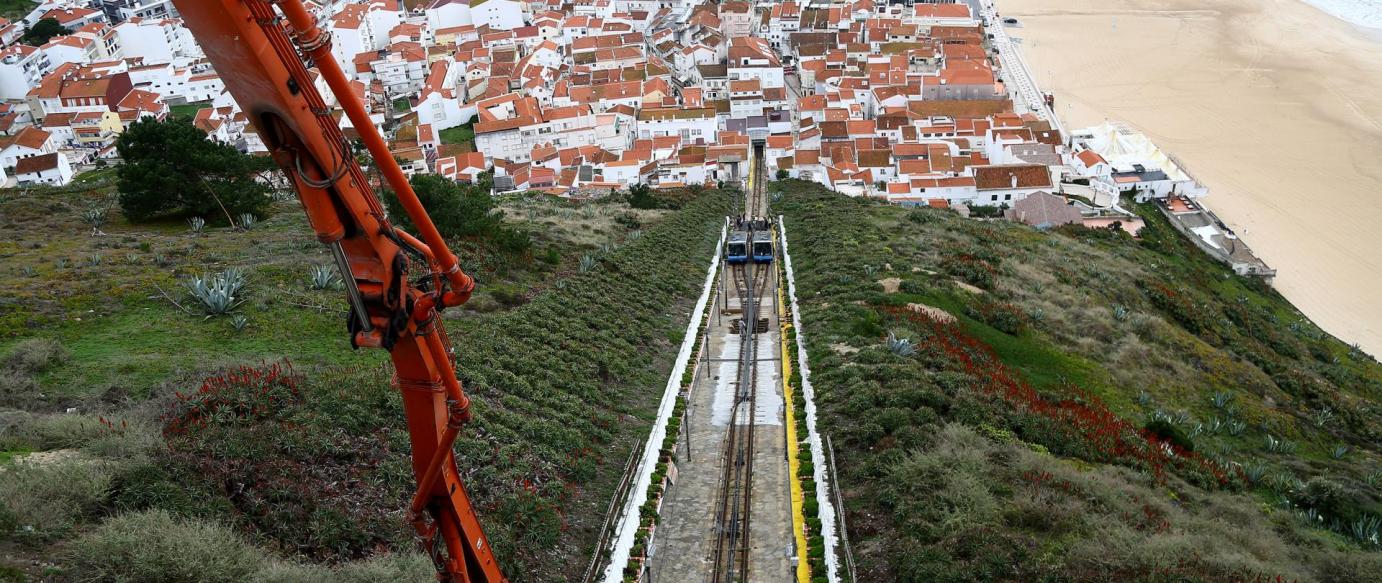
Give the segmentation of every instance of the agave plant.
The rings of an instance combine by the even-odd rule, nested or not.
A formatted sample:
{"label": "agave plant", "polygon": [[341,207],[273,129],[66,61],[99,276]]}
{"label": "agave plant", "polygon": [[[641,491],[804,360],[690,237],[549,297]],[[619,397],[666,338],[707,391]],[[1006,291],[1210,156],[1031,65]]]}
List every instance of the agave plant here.
{"label": "agave plant", "polygon": [[579,271],[582,273],[590,272],[598,265],[598,261],[594,255],[586,254],[580,258]]}
{"label": "agave plant", "polygon": [[1331,457],[1336,460],[1342,460],[1351,450],[1350,446],[1341,444],[1333,448],[1331,452]]}
{"label": "agave plant", "polygon": [[56,269],[63,269],[67,268],[69,264],[69,260],[66,258],[59,258],[55,263]]}
{"label": "agave plant", "polygon": [[1364,477],[1364,482],[1374,488],[1382,487],[1382,470],[1377,470],[1370,473]]}
{"label": "agave plant", "polygon": [[1293,454],[1296,450],[1298,446],[1296,443],[1286,439],[1278,439],[1269,434],[1265,436],[1265,443],[1266,449],[1270,452],[1284,454]]}
{"label": "agave plant", "polygon": [[153,259],[154,264],[159,267],[168,267],[171,263],[170,259],[166,256],[162,254],[156,254]]}
{"label": "agave plant", "polygon": [[108,217],[108,212],[106,208],[102,207],[92,207],[83,212],[82,220],[90,226],[95,231],[97,231],[106,224]]}
{"label": "agave plant", "polygon": [[193,234],[201,234],[204,230],[206,226],[206,220],[200,217],[193,217],[187,220],[190,229]]}
{"label": "agave plant", "polygon": [[1231,436],[1239,436],[1247,429],[1247,423],[1240,420],[1232,420],[1228,422],[1227,427],[1228,431]]}
{"label": "agave plant", "polygon": [[129,253],[125,255],[125,263],[129,265],[138,265],[140,262],[140,256],[134,253]]}
{"label": "agave plant", "polygon": [[97,254],[93,254],[88,256],[86,262],[89,267],[96,267],[100,266],[103,260],[103,256]]}
{"label": "agave plant", "polygon": [[24,266],[21,270],[22,274],[26,277],[32,278],[37,275],[36,269],[32,266]]}
{"label": "agave plant", "polygon": [[238,332],[243,331],[248,325],[248,321],[247,317],[241,314],[234,314],[231,318],[232,327]]}
{"label": "agave plant", "polygon": [[1269,486],[1275,491],[1279,493],[1284,493],[1303,490],[1305,486],[1303,482],[1291,474],[1285,473],[1273,475],[1269,480]]}
{"label": "agave plant", "polygon": [[310,285],[312,289],[319,290],[324,290],[339,289],[343,284],[342,280],[335,268],[329,265],[312,265],[310,273]]}
{"label": "agave plant", "polygon": [[630,243],[635,242],[641,239],[643,235],[643,231],[635,229],[627,234],[627,239]]}
{"label": "agave plant", "polygon": [[894,354],[901,357],[909,357],[915,354],[915,347],[911,340],[906,338],[899,338],[895,332],[889,331],[887,339],[887,345],[890,351]]}
{"label": "agave plant", "polygon": [[1128,308],[1120,304],[1112,306],[1112,314],[1115,320],[1120,322],[1127,321],[1130,317],[1131,313]]}
{"label": "agave plant", "polygon": [[251,229],[253,225],[258,221],[254,214],[250,213],[242,213],[237,217],[237,221],[240,228],[247,230]]}
{"label": "agave plant", "polygon": [[1176,418],[1174,415],[1158,409],[1152,412],[1150,419],[1151,422],[1162,422],[1173,425],[1177,424]]}
{"label": "agave plant", "polygon": [[1320,428],[1323,428],[1330,424],[1334,419],[1335,415],[1331,408],[1325,407],[1313,414],[1313,421],[1316,426]]}
{"label": "agave plant", "polygon": [[243,270],[236,268],[230,268],[220,273],[191,277],[186,285],[191,296],[198,301],[205,314],[209,316],[228,314],[244,302],[237,296],[246,283],[246,276]]}
{"label": "agave plant", "polygon": [[1223,410],[1234,399],[1235,395],[1229,391],[1221,391],[1219,392],[1215,392],[1211,397],[1211,401],[1215,408]]}
{"label": "agave plant", "polygon": [[1376,547],[1382,544],[1382,540],[1379,539],[1379,530],[1382,529],[1382,520],[1375,516],[1369,516],[1365,515],[1360,517],[1350,525],[1350,531],[1356,540],[1365,545]]}
{"label": "agave plant", "polygon": [[1247,481],[1252,485],[1256,485],[1260,484],[1267,473],[1267,466],[1260,462],[1255,462],[1243,467],[1243,474]]}
{"label": "agave plant", "polygon": [[1152,396],[1148,392],[1144,390],[1140,390],[1138,394],[1137,399],[1138,404],[1145,407],[1151,405],[1152,401]]}
{"label": "agave plant", "polygon": [[863,269],[867,277],[872,277],[878,273],[879,269],[877,266],[871,265],[864,265]]}

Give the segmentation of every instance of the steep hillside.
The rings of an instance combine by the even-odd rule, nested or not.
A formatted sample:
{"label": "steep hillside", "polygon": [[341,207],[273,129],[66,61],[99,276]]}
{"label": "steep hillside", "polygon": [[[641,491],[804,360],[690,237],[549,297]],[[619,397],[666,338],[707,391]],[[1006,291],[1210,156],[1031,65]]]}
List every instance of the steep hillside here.
{"label": "steep hillside", "polygon": [[[428,560],[418,556],[402,512],[412,483],[401,410],[383,351],[350,351],[343,324],[343,298],[330,282],[316,290],[314,267],[327,259],[292,202],[246,232],[211,227],[196,235],[185,224],[130,226],[112,213],[97,235],[83,219],[89,207],[107,203],[99,184],[93,191],[4,193],[0,205],[4,228],[18,237],[0,244],[5,280],[0,286],[0,320],[7,324],[0,347],[0,577],[53,575],[60,580],[180,581],[192,577],[218,581],[419,580],[430,578]],[[601,518],[633,441],[645,432],[672,357],[730,199],[710,190],[673,211],[640,211],[616,200],[578,204],[542,197],[505,199],[505,221],[535,231],[533,251],[513,256],[474,241],[457,241],[468,270],[478,275],[483,291],[467,308],[448,315],[462,379],[474,400],[475,418],[456,446],[492,542],[513,581],[566,581],[585,568]],[[190,275],[242,268],[249,281],[236,317],[199,315],[185,288]]]}
{"label": "steep hillside", "polygon": [[1382,569],[1377,534],[1382,495],[1378,445],[1382,440],[1382,369],[1371,357],[1321,332],[1268,286],[1234,275],[1181,238],[1153,209],[1141,209],[1149,224],[1139,240],[1111,231],[1070,228],[1048,233],[1005,222],[967,220],[947,211],[893,207],[842,197],[813,185],[787,180],[774,208],[786,217],[823,431],[833,436],[859,581],[1064,580],[1236,581],[1240,580],[1375,581]]}

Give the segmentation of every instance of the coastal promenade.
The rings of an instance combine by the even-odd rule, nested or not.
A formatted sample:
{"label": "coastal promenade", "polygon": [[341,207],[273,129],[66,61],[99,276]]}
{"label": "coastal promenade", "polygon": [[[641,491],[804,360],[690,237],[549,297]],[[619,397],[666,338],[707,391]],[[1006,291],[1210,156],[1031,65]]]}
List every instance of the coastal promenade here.
{"label": "coastal promenade", "polygon": [[988,22],[987,32],[992,35],[992,44],[998,55],[1003,68],[1002,77],[1009,87],[1015,89],[1014,105],[1019,113],[1030,112],[1047,121],[1064,136],[1069,136],[1060,119],[1048,105],[1030,69],[1021,54],[1016,42],[1008,35],[992,1],[983,3],[982,17]]}

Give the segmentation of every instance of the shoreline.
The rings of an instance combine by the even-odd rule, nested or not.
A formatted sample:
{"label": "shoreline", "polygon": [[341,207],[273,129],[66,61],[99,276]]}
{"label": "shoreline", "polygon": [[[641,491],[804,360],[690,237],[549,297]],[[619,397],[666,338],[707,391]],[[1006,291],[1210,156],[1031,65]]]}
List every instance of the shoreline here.
{"label": "shoreline", "polygon": [[[1302,2],[1331,17],[1357,27],[1365,34],[1379,35],[1375,38],[1382,38],[1382,3],[1370,11],[1371,18],[1363,17],[1350,19],[1350,15],[1357,16],[1358,10],[1348,10],[1330,11],[1330,6],[1337,7],[1339,0],[1301,0]],[[1364,3],[1368,0],[1351,0],[1358,3]]]}
{"label": "shoreline", "polygon": [[1019,46],[1041,88],[1056,95],[1056,114],[1073,130],[1112,120],[1130,124],[1183,162],[1211,192],[1201,202],[1219,216],[1279,272],[1273,286],[1321,329],[1375,355],[1382,353],[1382,302],[1368,299],[1382,286],[1382,234],[1370,222],[1382,211],[1382,127],[1382,36],[1300,0],[1232,0],[1151,2],[1147,0],[997,0],[1000,13],[1023,24],[1006,32],[1023,40]]}

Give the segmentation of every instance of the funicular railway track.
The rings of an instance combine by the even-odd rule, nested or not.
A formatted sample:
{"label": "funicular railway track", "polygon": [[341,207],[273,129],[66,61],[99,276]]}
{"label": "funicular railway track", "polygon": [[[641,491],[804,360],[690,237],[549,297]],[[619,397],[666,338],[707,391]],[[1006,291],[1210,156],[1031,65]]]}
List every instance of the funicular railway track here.
{"label": "funicular railway track", "polygon": [[[748,262],[731,266],[735,291],[740,301],[741,312],[737,327],[740,345],[734,388],[735,394],[721,456],[721,474],[716,498],[714,540],[711,549],[712,570],[708,580],[713,583],[749,582],[751,515],[753,496],[753,468],[756,422],[758,359],[757,335],[764,329],[760,322],[760,305],[774,273],[770,263],[755,261],[751,251]],[[747,242],[751,248],[755,231],[770,231],[769,222],[754,220],[766,214],[767,207],[762,145],[755,147],[750,179],[744,202],[745,219],[739,223],[749,231]]]}

